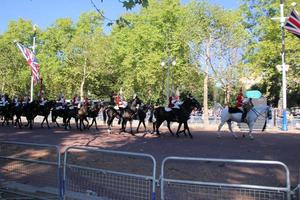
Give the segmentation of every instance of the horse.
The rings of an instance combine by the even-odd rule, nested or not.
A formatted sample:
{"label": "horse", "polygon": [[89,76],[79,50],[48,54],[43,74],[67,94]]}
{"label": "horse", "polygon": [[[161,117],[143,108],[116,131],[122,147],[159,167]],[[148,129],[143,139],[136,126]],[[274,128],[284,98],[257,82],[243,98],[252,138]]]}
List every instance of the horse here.
{"label": "horse", "polygon": [[24,104],[19,104],[19,106],[14,108],[14,113],[16,116],[15,125],[15,127],[18,122],[20,129],[21,127],[21,116],[25,116],[28,122],[25,126],[29,126],[31,130],[33,127],[34,119],[37,115],[38,109],[39,104],[38,101],[34,101],[27,103],[23,105]]}
{"label": "horse", "polygon": [[87,123],[87,127],[89,127],[89,123],[87,119],[89,107],[88,103],[83,104],[79,109],[78,112],[79,125],[79,128],[82,132],[83,128],[82,130],[82,124],[84,129],[86,128],[86,127],[83,121],[86,121]]}
{"label": "horse", "polygon": [[[248,125],[249,129],[249,135],[250,139],[254,139],[253,135],[252,137],[252,132],[254,124],[258,118],[259,116],[263,116],[265,119],[265,123],[263,128],[262,131],[264,131],[266,127],[267,119],[272,117],[271,111],[269,106],[265,105],[259,105],[251,107],[247,113],[246,118],[245,116],[246,122],[244,122]],[[227,122],[230,131],[237,140],[237,136],[233,131],[231,126],[232,122],[233,121],[239,123],[241,123],[242,117],[242,112],[238,112],[232,113],[229,112],[230,108],[226,107],[221,111],[221,122],[218,128],[218,137],[221,137],[220,132],[221,129],[223,125]],[[245,137],[245,134],[243,134],[243,137]]]}
{"label": "horse", "polygon": [[98,103],[94,103],[94,105],[88,110],[87,117],[92,118],[92,122],[89,126],[88,129],[95,123],[96,130],[98,130],[97,124],[97,120],[96,120],[98,116],[100,110],[102,106],[101,107],[101,102],[96,102]]}
{"label": "horse", "polygon": [[[125,132],[127,121],[131,122],[130,123],[130,128],[131,128],[130,132],[133,136],[132,123],[132,122],[138,110],[137,105],[141,105],[142,101],[138,98],[132,99],[134,100],[129,101],[127,107],[123,108],[119,108],[121,109],[118,111],[113,107],[111,106],[107,107],[106,112],[106,114],[108,118],[107,122],[108,128],[108,132],[111,133],[111,128],[114,118],[122,119],[122,125],[119,133]],[[120,119],[119,122],[120,124]]]}
{"label": "horse", "polygon": [[148,110],[150,110],[153,108],[151,107],[153,106],[149,105],[146,104],[138,108],[136,116],[137,116],[137,118],[139,121],[136,132],[138,133],[139,132],[139,128],[142,123],[143,123],[143,124],[145,131],[145,133],[147,129],[145,123],[145,119],[147,115]]}
{"label": "horse", "polygon": [[44,116],[44,118],[41,123],[41,128],[43,128],[44,121],[46,121],[48,129],[49,128],[50,128],[48,121],[48,117],[50,113],[52,108],[55,106],[56,102],[53,100],[49,101],[47,101],[43,104],[45,105],[38,105],[37,111],[37,115]]}
{"label": "horse", "polygon": [[8,102],[6,105],[2,106],[1,105],[0,111],[1,115],[3,118],[2,126],[4,126],[5,122],[8,126],[9,124],[9,120],[12,120],[12,124],[13,124],[14,108],[15,104],[11,102]]}
{"label": "horse", "polygon": [[67,122],[69,118],[68,115],[69,117],[68,107],[67,105],[63,106],[59,103],[55,103],[57,104],[53,107],[51,115],[52,119],[52,123],[56,123],[57,127],[60,127],[57,121],[57,117],[59,117],[63,118],[63,124],[65,128],[66,129],[67,129],[68,123],[69,122]]}
{"label": "horse", "polygon": [[[192,112],[194,108],[199,108],[200,104],[197,100],[190,96],[187,96],[180,107],[180,109],[175,108],[171,108],[173,109],[167,111],[165,107],[162,106],[155,108],[153,113],[154,115],[155,120],[153,124],[153,131],[154,133],[156,129],[156,134],[160,136],[159,128],[164,121],[167,121],[167,126],[171,134],[174,135],[170,127],[170,122],[177,122],[179,123],[178,128],[176,134],[177,137],[179,137],[179,133],[182,132],[186,135],[185,130],[187,130],[190,137],[190,138],[194,138],[190,132],[187,121],[189,120],[191,112]],[[181,125],[184,124],[184,130],[180,132]]]}

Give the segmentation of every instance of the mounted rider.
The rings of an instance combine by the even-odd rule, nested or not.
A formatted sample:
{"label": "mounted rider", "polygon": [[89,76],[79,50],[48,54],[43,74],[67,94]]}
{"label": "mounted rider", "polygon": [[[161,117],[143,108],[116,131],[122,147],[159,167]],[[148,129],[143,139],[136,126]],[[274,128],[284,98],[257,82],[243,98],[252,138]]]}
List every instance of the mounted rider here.
{"label": "mounted rider", "polygon": [[44,90],[40,90],[42,91],[39,91],[38,96],[39,104],[42,106],[44,106],[46,102],[46,101],[44,97]]}
{"label": "mounted rider", "polygon": [[114,108],[118,109],[120,108],[122,109],[126,108],[128,104],[124,97],[122,89],[120,89],[120,91],[116,97],[116,107]]}
{"label": "mounted rider", "polygon": [[252,100],[250,97],[248,101],[247,102],[245,98],[244,97],[242,87],[239,90],[239,92],[236,98],[236,107],[242,111],[242,115],[241,122],[246,122],[245,118],[246,118],[248,112],[253,106]]}
{"label": "mounted rider", "polygon": [[8,104],[8,98],[7,94],[5,94],[1,96],[0,106],[6,106],[4,105]]}
{"label": "mounted rider", "polygon": [[180,100],[180,95],[178,90],[176,90],[176,93],[172,92],[172,96],[169,97],[169,102],[168,106],[169,108],[173,108],[180,109],[180,105],[181,106],[183,102],[181,101]]}
{"label": "mounted rider", "polygon": [[14,106],[17,107],[18,107],[20,103],[18,99],[17,95],[14,96],[12,101]]}
{"label": "mounted rider", "polygon": [[66,100],[65,99],[64,94],[61,94],[59,97],[57,102],[58,106],[56,108],[57,110],[61,109],[65,109],[66,104]]}

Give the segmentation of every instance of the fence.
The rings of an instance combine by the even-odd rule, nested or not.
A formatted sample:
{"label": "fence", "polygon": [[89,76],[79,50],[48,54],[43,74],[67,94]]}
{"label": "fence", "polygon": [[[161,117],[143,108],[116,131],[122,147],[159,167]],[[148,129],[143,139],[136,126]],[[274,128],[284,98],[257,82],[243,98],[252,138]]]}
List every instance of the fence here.
{"label": "fence", "polygon": [[84,200],[88,198],[118,200],[118,199],[127,200],[143,200],[155,199],[155,188],[156,162],[153,156],[148,154],[125,152],[83,147],[75,146],[77,147],[70,147],[66,149],[64,160],[64,175],[65,199],[82,199]]}
{"label": "fence", "polygon": [[[221,200],[233,199],[270,200],[291,200],[290,179],[289,170],[286,165],[280,162],[274,161],[243,160],[218,159],[208,158],[175,157],[168,157],[163,160],[161,168],[161,200],[176,199],[183,199],[190,200],[199,199],[212,200],[216,199]],[[248,169],[243,168],[237,169],[237,167],[229,164],[245,165],[249,164],[262,165],[274,165],[283,168],[285,172],[285,187],[264,186],[252,184],[238,184],[226,183],[226,175],[224,175],[224,168],[233,172],[241,171],[240,178],[235,178],[246,180],[252,182],[246,178],[242,178],[245,174],[250,173],[251,177],[255,174],[252,168]],[[179,161],[190,162],[202,162],[202,165],[197,164],[199,168],[198,173],[200,173],[200,170],[204,171],[206,179],[200,181],[193,178],[195,180],[188,180],[186,178],[172,178],[175,175],[171,173],[171,179],[165,176],[169,172],[168,169],[179,171],[178,169],[174,169],[175,166],[180,166]],[[213,178],[222,179],[217,182],[212,182],[208,176],[210,173],[214,174]],[[170,168],[166,168],[166,163],[172,161],[177,161]],[[214,163],[220,171],[216,171],[211,172],[211,168]],[[198,167],[190,164],[187,173],[191,168]],[[227,178],[234,179],[230,172]],[[193,172],[193,174],[197,174],[197,172]],[[230,166],[225,167],[225,165],[230,165]],[[186,168],[186,165],[182,166]],[[220,169],[221,165],[223,169]],[[222,173],[222,176],[218,175]]]}
{"label": "fence", "polygon": [[0,141],[0,180],[0,189],[3,191],[7,191],[11,193],[22,194],[26,196],[43,196],[43,199],[58,199],[62,195],[60,192],[60,155],[58,146],[42,144],[37,144],[17,142]]}
{"label": "fence", "polygon": [[[0,142],[0,197],[2,197],[2,191],[10,192],[23,196],[27,196],[40,199],[97,200],[156,200],[156,192],[160,190],[161,200],[194,200],[198,199],[213,200],[241,199],[246,200],[286,200],[297,199],[292,194],[298,194],[298,199],[300,200],[300,172],[298,187],[291,191],[289,170],[285,164],[277,161],[237,160],[205,158],[175,157],[167,157],[162,161],[160,179],[156,181],[156,161],[153,156],[146,154],[101,149],[94,147],[72,146],[65,149],[64,161],[61,166],[61,159],[58,146],[50,145],[15,142]],[[268,182],[263,179],[269,180],[275,178],[275,181]],[[160,184],[160,188],[157,188],[156,182]]]}

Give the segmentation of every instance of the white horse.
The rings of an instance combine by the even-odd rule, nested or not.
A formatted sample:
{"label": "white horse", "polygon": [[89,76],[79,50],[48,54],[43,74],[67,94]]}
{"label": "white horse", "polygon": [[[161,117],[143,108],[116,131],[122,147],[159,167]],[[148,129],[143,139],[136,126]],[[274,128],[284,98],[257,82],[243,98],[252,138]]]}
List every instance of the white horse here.
{"label": "white horse", "polygon": [[[263,132],[266,126],[267,118],[270,118],[271,116],[271,112],[269,106],[263,105],[259,105],[251,108],[247,114],[246,118],[246,124],[248,125],[249,129],[249,136],[252,140],[253,139],[252,132],[254,124],[259,116],[264,116],[266,121],[262,130]],[[227,122],[230,132],[232,133],[235,138],[237,138],[237,135],[233,132],[231,124],[232,122],[233,121],[241,124],[242,112],[234,113],[229,113],[229,108],[227,107],[223,109],[221,113],[221,122],[218,128],[218,137],[220,137],[220,131],[223,125]],[[243,137],[245,136],[243,133]]]}

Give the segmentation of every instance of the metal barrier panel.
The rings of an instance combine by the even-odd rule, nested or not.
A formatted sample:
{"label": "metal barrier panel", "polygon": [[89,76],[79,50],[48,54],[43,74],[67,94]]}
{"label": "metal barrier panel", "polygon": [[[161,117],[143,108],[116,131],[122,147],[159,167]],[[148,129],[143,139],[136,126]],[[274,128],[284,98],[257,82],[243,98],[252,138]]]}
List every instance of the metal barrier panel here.
{"label": "metal barrier panel", "polygon": [[60,199],[62,195],[60,191],[60,155],[58,146],[51,145],[16,142],[0,141],[0,190],[10,192],[10,193],[21,194],[27,196],[45,199]]}
{"label": "metal barrier panel", "polygon": [[155,200],[155,188],[156,162],[152,155],[146,154],[106,150],[90,147],[74,146],[66,148],[64,159],[64,199],[68,199],[77,200],[81,199],[114,200]]}
{"label": "metal barrier panel", "polygon": [[[290,183],[290,175],[288,167],[283,163],[276,161],[244,160],[221,159],[205,158],[177,157],[168,157],[163,160],[161,168],[161,200],[179,200],[183,199],[188,200],[233,200],[290,200],[291,196]],[[264,183],[270,178],[274,178],[274,174],[268,174],[269,171],[276,173],[277,177],[283,177],[283,183],[275,182],[276,186],[270,186]],[[258,181],[247,177],[252,177],[261,178],[260,182],[264,184],[254,184]],[[258,166],[258,168],[253,169],[254,164]],[[211,181],[211,179],[217,179],[217,181]],[[277,173],[281,170],[281,174]],[[246,184],[239,182],[247,182]]]}

